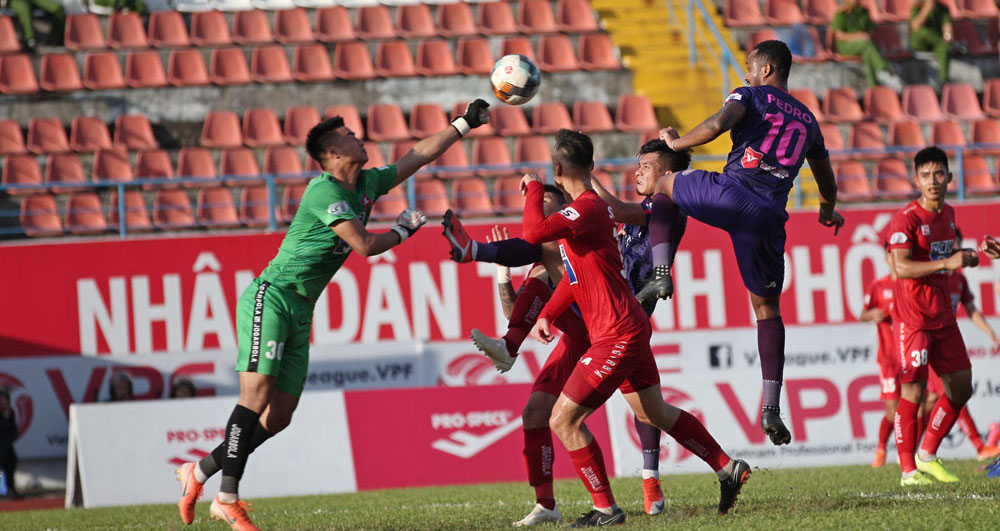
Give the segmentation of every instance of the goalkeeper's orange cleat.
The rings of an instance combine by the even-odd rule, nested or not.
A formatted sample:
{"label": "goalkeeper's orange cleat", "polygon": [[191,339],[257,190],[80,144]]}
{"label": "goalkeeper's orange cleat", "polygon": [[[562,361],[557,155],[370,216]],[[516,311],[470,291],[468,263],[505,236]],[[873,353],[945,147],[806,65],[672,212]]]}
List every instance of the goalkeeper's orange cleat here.
{"label": "goalkeeper's orange cleat", "polygon": [[876,449],[875,456],[871,466],[874,468],[880,468],[884,466],[886,461],[886,450],[880,448]]}
{"label": "goalkeeper's orange cleat", "polygon": [[182,490],[181,497],[178,503],[179,512],[182,519],[186,524],[190,525],[194,519],[195,505],[197,501],[202,495],[204,489],[204,485],[198,482],[194,474],[194,468],[198,464],[193,463],[185,463],[176,469],[176,478],[182,483]]}
{"label": "goalkeeper's orange cleat", "polygon": [[259,528],[254,525],[247,514],[250,509],[250,504],[242,500],[238,500],[233,503],[222,503],[217,496],[212,502],[210,509],[210,514],[213,519],[222,521],[230,525],[231,529],[238,531],[259,531]]}

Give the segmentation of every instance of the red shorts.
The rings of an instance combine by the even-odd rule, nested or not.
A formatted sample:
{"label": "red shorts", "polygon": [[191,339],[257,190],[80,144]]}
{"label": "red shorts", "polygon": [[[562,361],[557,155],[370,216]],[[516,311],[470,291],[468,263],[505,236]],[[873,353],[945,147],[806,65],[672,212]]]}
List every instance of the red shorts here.
{"label": "red shorts", "polygon": [[542,367],[532,386],[531,392],[543,392],[558,397],[574,369],[581,356],[590,345],[588,341],[572,337],[568,334],[564,333]]}
{"label": "red shorts", "polygon": [[900,363],[900,382],[905,383],[928,380],[928,366],[931,366],[937,374],[944,374],[972,368],[957,322],[939,329],[919,329],[898,321],[893,324],[893,331],[898,343],[898,352]]}
{"label": "red shorts", "polygon": [[880,360],[879,365],[880,373],[879,377],[881,389],[880,400],[899,400],[900,396],[900,374],[898,362],[884,362]]}
{"label": "red shorts", "polygon": [[590,409],[598,409],[619,387],[624,395],[659,384],[659,373],[649,345],[650,330],[646,328],[638,334],[617,340],[602,340],[591,345],[578,362],[565,385],[562,392],[575,402]]}
{"label": "red shorts", "polygon": [[945,396],[945,391],[941,379],[933,369],[930,369],[928,377],[928,381],[926,391],[928,393],[933,393],[939,397]]}

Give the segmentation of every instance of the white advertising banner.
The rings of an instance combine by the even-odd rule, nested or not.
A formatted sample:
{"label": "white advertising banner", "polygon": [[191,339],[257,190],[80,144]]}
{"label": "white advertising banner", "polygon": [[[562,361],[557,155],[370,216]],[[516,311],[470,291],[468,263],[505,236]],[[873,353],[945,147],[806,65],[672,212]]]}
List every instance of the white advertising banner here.
{"label": "white advertising banner", "polygon": [[[140,401],[106,404],[73,404],[70,409],[70,455],[67,472],[67,506],[78,504],[93,507],[177,502],[181,486],[174,476],[174,469],[184,462],[195,461],[211,452],[224,438],[224,427],[235,403],[232,396],[169,401]],[[322,391],[303,395],[292,424],[257,450],[247,466],[240,493],[249,498],[348,492],[356,491],[354,464],[343,393],[339,391]],[[217,493],[219,481],[216,476],[206,484],[204,499],[209,500]]]}

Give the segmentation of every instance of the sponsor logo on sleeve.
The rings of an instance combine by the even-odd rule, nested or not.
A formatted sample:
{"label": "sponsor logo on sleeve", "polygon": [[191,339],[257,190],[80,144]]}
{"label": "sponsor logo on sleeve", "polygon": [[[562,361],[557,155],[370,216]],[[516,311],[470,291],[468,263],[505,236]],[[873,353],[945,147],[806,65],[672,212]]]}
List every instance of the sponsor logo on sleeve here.
{"label": "sponsor logo on sleeve", "polygon": [[754,148],[747,147],[741,160],[741,163],[744,168],[757,168],[760,163],[763,154],[753,149]]}
{"label": "sponsor logo on sleeve", "polygon": [[907,243],[908,239],[906,234],[902,232],[894,232],[890,237],[889,244],[898,244]]}
{"label": "sponsor logo on sleeve", "polygon": [[331,215],[337,216],[346,214],[350,212],[350,207],[346,201],[340,201],[329,205],[327,212]]}
{"label": "sponsor logo on sleeve", "polygon": [[572,221],[579,220],[580,214],[575,208],[571,207],[567,207],[559,212],[568,219]]}
{"label": "sponsor logo on sleeve", "polygon": [[733,92],[725,99],[724,104],[729,102],[730,101],[740,101],[742,100],[742,96],[741,94],[737,92]]}

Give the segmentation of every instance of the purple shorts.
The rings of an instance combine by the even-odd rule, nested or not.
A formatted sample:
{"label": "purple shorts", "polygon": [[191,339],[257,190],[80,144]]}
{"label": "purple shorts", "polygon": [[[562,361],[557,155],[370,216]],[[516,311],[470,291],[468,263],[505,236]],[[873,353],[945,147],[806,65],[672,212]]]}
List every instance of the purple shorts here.
{"label": "purple shorts", "polygon": [[785,208],[786,196],[773,200],[765,196],[758,190],[727,174],[700,170],[687,170],[676,175],[673,184],[673,200],[685,214],[709,225],[725,230],[730,234],[741,275],[747,289],[758,296],[771,297],[780,295],[783,283],[785,234],[784,225],[788,218]]}

